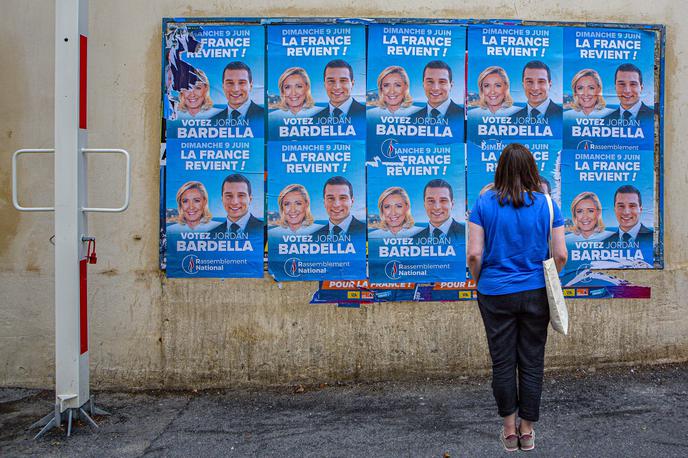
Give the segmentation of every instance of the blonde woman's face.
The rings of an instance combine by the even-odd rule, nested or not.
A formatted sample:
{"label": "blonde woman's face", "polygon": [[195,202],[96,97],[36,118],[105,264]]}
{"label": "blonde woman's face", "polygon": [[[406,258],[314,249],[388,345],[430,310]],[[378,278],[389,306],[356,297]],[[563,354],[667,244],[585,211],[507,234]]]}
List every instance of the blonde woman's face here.
{"label": "blonde woman's face", "polygon": [[496,109],[502,106],[507,92],[507,86],[505,82],[499,74],[493,73],[484,78],[481,85],[481,89],[486,103],[488,107]]}
{"label": "blonde woman's face", "polygon": [[181,91],[184,95],[186,108],[191,112],[198,112],[202,106],[205,100],[206,95],[208,91],[208,86],[200,81],[197,81],[193,88],[186,90]]}
{"label": "blonde woman's face", "polygon": [[182,215],[185,222],[191,226],[198,225],[203,215],[203,210],[205,206],[205,199],[201,192],[198,189],[192,188],[185,191],[182,195],[180,200],[181,202]]}
{"label": "blonde woman's face", "polygon": [[588,114],[597,104],[600,91],[600,87],[592,76],[583,76],[576,82],[574,95],[579,106]]}
{"label": "blonde woman's face", "polygon": [[394,111],[400,107],[403,102],[406,93],[408,89],[408,86],[400,74],[396,73],[390,73],[382,79],[381,84],[382,99],[385,105],[390,111]]}
{"label": "blonde woman's face", "polygon": [[307,204],[303,195],[297,191],[291,191],[285,195],[282,201],[282,207],[285,220],[289,226],[298,226],[302,224],[305,218]]}
{"label": "blonde woman's face", "polygon": [[408,211],[408,205],[403,198],[403,197],[398,194],[391,194],[384,199],[382,203],[382,217],[389,229],[393,231],[401,229],[404,223],[406,215]]}
{"label": "blonde woman's face", "polygon": [[288,77],[284,80],[283,89],[286,106],[293,112],[299,111],[305,103],[307,88],[306,84],[302,76],[294,74]]}
{"label": "blonde woman's face", "polygon": [[586,237],[594,233],[597,223],[599,215],[599,211],[592,199],[582,199],[575,207],[575,213],[574,217],[576,226],[582,235]]}

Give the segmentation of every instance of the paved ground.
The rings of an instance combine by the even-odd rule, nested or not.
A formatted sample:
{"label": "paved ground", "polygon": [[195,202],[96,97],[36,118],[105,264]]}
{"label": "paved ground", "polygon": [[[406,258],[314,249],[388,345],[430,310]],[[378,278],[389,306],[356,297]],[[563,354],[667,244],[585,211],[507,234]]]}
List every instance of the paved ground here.
{"label": "paved ground", "polygon": [[[59,429],[34,442],[31,438],[36,431],[27,431],[28,425],[51,409],[52,393],[45,391],[0,388],[0,456],[34,455],[49,456],[144,456],[377,457],[459,457],[498,456],[504,454],[496,441],[499,428],[488,379],[471,379],[326,385],[309,387],[191,392],[96,392],[99,405],[112,412],[113,416],[97,418],[100,429],[93,433],[83,423],[77,426],[70,439]],[[529,456],[603,457],[638,456],[688,457],[688,364],[679,365],[546,374],[541,420],[536,429],[538,446]]]}

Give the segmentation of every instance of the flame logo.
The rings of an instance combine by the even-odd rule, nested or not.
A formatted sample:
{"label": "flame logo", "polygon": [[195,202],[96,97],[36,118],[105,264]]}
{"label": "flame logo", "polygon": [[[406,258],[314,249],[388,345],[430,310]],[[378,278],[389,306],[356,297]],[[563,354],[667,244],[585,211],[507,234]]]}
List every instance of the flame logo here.
{"label": "flame logo", "polygon": [[387,277],[393,280],[398,280],[401,276],[400,271],[399,261],[394,260],[389,262],[385,266],[385,273]]}
{"label": "flame logo", "polygon": [[396,156],[395,146],[398,140],[395,139],[385,139],[380,146],[380,150],[383,156],[388,157],[386,158],[391,158]]}
{"label": "flame logo", "polygon": [[182,269],[186,274],[193,275],[198,273],[200,269],[200,259],[195,255],[188,255],[183,258],[181,265]]}
{"label": "flame logo", "polygon": [[584,140],[580,142],[579,142],[577,146],[577,149],[580,150],[590,150],[592,145],[593,145],[593,142],[589,140]]}
{"label": "flame logo", "polygon": [[287,276],[294,278],[298,277],[302,274],[299,271],[299,266],[300,260],[297,258],[290,258],[285,261],[284,266],[284,271]]}

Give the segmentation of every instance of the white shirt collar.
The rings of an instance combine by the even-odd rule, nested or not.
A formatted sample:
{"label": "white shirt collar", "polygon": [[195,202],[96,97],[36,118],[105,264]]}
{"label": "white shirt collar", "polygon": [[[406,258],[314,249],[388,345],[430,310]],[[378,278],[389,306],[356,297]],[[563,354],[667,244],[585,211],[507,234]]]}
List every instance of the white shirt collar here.
{"label": "white shirt collar", "polygon": [[[239,111],[241,117],[245,118],[248,110],[252,102],[250,98],[248,100],[237,109],[235,110]],[[227,109],[227,114],[228,118],[231,118],[231,114],[234,109],[230,106],[228,104]]]}
{"label": "white shirt collar", "polygon": [[549,98],[541,104],[535,107],[531,107],[531,105],[527,103],[529,117],[531,115],[530,114],[533,109],[537,109],[539,112],[538,118],[543,117],[547,110],[549,106],[551,100]]}
{"label": "white shirt collar", "polygon": [[[639,222],[629,231],[626,232],[631,236],[631,240],[635,240],[637,238],[639,231],[641,227],[641,222]],[[619,227],[619,234],[620,240],[623,236],[624,232]]]}
{"label": "white shirt collar", "polygon": [[631,119],[635,119],[637,116],[642,103],[643,102],[639,100],[636,104],[634,104],[631,108],[627,110],[620,106],[620,112],[619,114],[621,118],[623,118],[623,114],[626,110],[627,111],[631,113]]}
{"label": "white shirt collar", "polygon": [[[437,228],[440,229],[444,235],[447,235],[449,229],[453,221],[453,217],[449,217],[444,223],[438,227]],[[430,235],[432,235],[434,228],[436,228],[432,223],[429,223],[429,227]]]}
{"label": "white shirt collar", "polygon": [[[343,221],[338,224],[335,226],[339,226],[342,230],[342,232],[348,232],[349,226],[353,218],[353,217],[350,213]],[[329,231],[332,232],[335,224],[330,221],[329,222]]]}
{"label": "white shirt collar", "polygon": [[252,213],[248,212],[246,214],[241,217],[238,221],[231,221],[228,216],[227,219],[227,230],[230,230],[231,225],[235,223],[239,226],[239,230],[243,232],[244,232],[249,219],[250,219],[251,214]]}
{"label": "white shirt collar", "polygon": [[451,102],[451,98],[448,98],[441,104],[437,107],[433,107],[429,104],[427,104],[427,116],[431,116],[430,112],[434,109],[438,110],[440,112],[441,116],[446,116],[446,112]]}
{"label": "white shirt collar", "polygon": [[337,107],[334,106],[330,101],[329,106],[330,115],[332,115],[335,108],[339,108],[343,113],[341,114],[346,115],[347,115],[351,106],[353,102],[352,96],[351,98],[350,96],[347,100]]}

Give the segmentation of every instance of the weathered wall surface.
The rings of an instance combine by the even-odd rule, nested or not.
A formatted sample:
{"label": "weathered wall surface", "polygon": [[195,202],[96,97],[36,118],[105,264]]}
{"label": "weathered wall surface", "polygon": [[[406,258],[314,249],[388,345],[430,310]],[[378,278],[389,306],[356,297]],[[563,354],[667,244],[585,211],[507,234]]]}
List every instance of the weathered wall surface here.
{"label": "weathered wall surface", "polygon": [[[551,335],[548,351],[548,367],[571,367],[639,362],[688,360],[688,265],[687,215],[680,197],[688,193],[688,155],[682,153],[680,137],[688,130],[688,118],[683,112],[688,103],[685,79],[688,32],[679,2],[657,0],[650,9],[646,0],[583,0],[573,3],[554,0],[435,2],[420,4],[411,0],[352,2],[335,5],[313,0],[291,0],[272,7],[273,1],[257,0],[238,8],[225,1],[146,1],[123,0],[116,2],[92,0],[90,8],[89,69],[89,144],[93,147],[122,147],[133,153],[133,201],[126,214],[90,215],[90,232],[98,238],[99,263],[90,269],[89,285],[92,381],[96,387],[180,387],[227,386],[238,383],[284,383],[469,374],[490,367],[484,335],[476,303],[382,304],[353,309],[307,305],[316,283],[296,283],[279,288],[272,280],[166,280],[157,269],[160,40],[162,16],[306,16],[508,18],[543,20],[660,23],[667,24],[665,227],[666,267],[665,271],[620,273],[633,282],[652,286],[652,300],[572,301],[572,336]],[[0,386],[50,387],[53,382],[54,341],[52,216],[48,214],[22,214],[12,209],[10,189],[10,152],[23,147],[50,148],[53,144],[54,7],[52,0],[4,0],[0,17],[2,71],[0,75],[0,253]],[[21,167],[22,190],[27,206],[52,202],[52,172],[49,158]],[[115,204],[121,195],[117,161],[102,160],[91,162],[91,204]]]}

